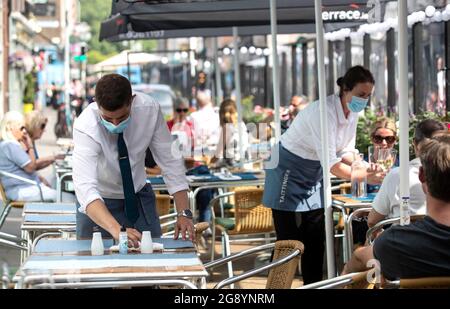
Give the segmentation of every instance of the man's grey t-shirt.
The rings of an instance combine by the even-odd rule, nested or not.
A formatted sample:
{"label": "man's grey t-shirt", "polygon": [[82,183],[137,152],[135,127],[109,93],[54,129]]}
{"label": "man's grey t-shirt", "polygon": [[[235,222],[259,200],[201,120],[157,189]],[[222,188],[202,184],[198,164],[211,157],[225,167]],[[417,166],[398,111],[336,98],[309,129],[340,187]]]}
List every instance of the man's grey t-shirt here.
{"label": "man's grey t-shirt", "polygon": [[[28,173],[22,168],[31,162],[31,159],[18,142],[12,141],[0,141],[0,170],[11,173],[18,176],[35,181],[40,181],[36,173]],[[2,176],[1,181],[4,188],[8,197],[14,199],[14,193],[18,188],[23,187],[29,186],[31,185],[22,181],[9,177]]]}
{"label": "man's grey t-shirt", "polygon": [[382,275],[389,280],[395,280],[397,279],[442,276],[450,276],[450,227],[437,223],[431,217],[426,216],[423,220],[414,222],[407,226],[394,226],[385,231],[375,240],[373,249],[374,257],[380,262]]}

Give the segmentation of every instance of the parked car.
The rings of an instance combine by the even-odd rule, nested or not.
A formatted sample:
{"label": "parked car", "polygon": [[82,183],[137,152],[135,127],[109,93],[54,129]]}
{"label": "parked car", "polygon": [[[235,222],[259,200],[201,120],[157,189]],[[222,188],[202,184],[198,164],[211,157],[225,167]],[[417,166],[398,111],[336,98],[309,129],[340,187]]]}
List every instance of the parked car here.
{"label": "parked car", "polygon": [[161,84],[137,84],[132,86],[133,91],[141,92],[148,95],[152,97],[160,104],[162,112],[165,118],[173,116],[173,107],[176,97],[174,92],[169,85]]}

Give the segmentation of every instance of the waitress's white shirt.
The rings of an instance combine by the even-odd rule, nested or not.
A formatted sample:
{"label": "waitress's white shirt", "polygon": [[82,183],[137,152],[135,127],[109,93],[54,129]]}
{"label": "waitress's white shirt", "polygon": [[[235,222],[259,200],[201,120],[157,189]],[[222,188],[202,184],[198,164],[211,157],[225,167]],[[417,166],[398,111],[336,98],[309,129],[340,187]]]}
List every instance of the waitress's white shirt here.
{"label": "waitress's white shirt", "polygon": [[[101,122],[97,103],[91,103],[75,121],[73,136],[74,143],[73,164],[73,178],[76,195],[81,206],[79,210],[84,213],[87,205],[97,199],[109,198],[114,199],[123,199],[124,195],[121,175],[118,158],[117,144],[118,134],[112,134],[108,132]],[[185,175],[185,168],[181,158],[176,158],[172,153],[172,138],[162,114],[159,104],[152,98],[144,94],[136,93],[131,108],[131,119],[123,134],[129,156],[135,192],[139,192],[146,184],[145,161],[146,149],[150,148],[156,162],[161,167],[163,176],[169,193],[173,194],[179,191],[188,189],[188,182]]]}
{"label": "waitress's white shirt", "polygon": [[[309,160],[321,161],[322,145],[320,125],[320,119],[319,100],[310,104],[297,115],[289,128],[280,138],[282,146],[296,155]],[[358,119],[358,114],[351,112],[346,119],[344,113],[338,94],[327,96],[326,102],[326,106],[328,118],[328,156],[330,169],[335,164],[341,161],[342,157],[350,152],[359,153],[355,148],[356,131]]]}

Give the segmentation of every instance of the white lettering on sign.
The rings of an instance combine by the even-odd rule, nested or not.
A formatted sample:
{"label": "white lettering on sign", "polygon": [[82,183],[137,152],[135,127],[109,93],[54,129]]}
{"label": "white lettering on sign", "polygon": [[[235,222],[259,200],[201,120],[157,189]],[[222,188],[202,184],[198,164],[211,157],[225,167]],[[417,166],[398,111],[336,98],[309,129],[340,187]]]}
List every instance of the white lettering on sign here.
{"label": "white lettering on sign", "polygon": [[351,10],[347,11],[327,11],[322,13],[322,18],[324,21],[341,20],[355,20],[368,19],[368,14],[360,12],[361,11],[355,10]]}

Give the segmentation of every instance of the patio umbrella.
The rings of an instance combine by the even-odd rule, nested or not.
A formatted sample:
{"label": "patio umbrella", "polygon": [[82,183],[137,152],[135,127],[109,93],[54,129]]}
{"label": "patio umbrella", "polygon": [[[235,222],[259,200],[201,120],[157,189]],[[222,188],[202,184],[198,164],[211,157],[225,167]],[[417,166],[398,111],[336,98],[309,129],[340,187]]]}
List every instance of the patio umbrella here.
{"label": "patio umbrella", "polygon": [[134,65],[145,64],[153,62],[161,62],[161,57],[153,54],[147,53],[133,53],[133,56],[131,57],[128,56],[129,51],[125,50],[120,53],[94,65],[94,71],[98,72],[103,71],[113,70],[119,67],[130,65]]}

